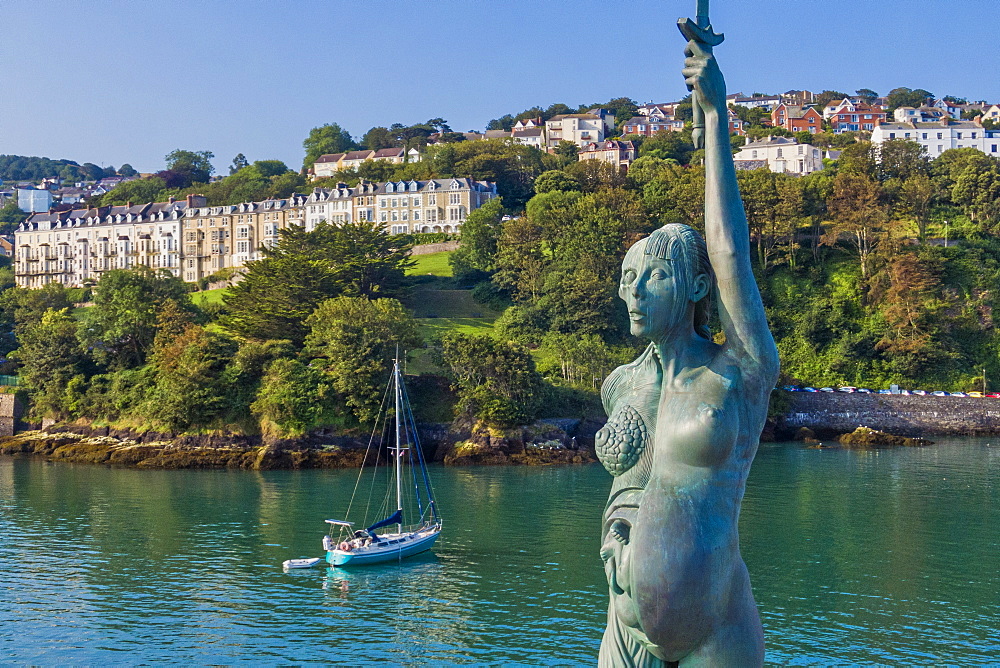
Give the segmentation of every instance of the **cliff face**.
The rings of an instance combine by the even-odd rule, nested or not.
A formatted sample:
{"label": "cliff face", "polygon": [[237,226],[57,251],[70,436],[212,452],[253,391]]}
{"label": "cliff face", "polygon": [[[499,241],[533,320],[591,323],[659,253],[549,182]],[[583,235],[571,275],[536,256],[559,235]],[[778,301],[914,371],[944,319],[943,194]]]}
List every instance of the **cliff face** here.
{"label": "cliff face", "polygon": [[789,407],[785,415],[777,419],[776,433],[777,439],[790,438],[800,427],[807,427],[823,438],[853,432],[859,425],[902,436],[943,435],[971,435],[1000,433],[1000,399],[951,397],[849,394],[843,393],[791,393]]}

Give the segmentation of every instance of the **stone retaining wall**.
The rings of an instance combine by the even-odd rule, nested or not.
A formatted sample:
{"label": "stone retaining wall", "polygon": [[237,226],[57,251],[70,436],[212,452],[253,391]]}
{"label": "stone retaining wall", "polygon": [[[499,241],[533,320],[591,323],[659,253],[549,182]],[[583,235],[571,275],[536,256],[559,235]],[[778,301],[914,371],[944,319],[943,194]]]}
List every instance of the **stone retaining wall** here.
{"label": "stone retaining wall", "polygon": [[860,425],[902,436],[941,435],[968,435],[1000,433],[1000,399],[922,396],[848,394],[844,393],[792,393],[790,406],[786,414],[777,420],[778,437],[787,436],[803,426],[821,435],[831,435],[851,432]]}
{"label": "stone retaining wall", "polygon": [[419,255],[436,253],[440,252],[456,250],[460,246],[460,241],[448,241],[446,242],[416,245],[412,248],[411,255]]}

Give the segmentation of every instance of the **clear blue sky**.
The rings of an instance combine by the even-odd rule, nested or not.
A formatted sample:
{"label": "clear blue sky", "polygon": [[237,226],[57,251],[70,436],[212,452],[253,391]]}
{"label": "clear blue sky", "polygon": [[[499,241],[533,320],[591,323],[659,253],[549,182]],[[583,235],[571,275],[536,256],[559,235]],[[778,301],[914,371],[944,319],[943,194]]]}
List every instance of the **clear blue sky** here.
{"label": "clear blue sky", "polygon": [[[457,130],[482,129],[491,118],[557,102],[578,105],[627,95],[639,101],[669,101],[685,94],[680,76],[683,42],[674,25],[677,17],[694,14],[694,0],[654,0],[610,3],[591,0],[437,0],[433,2],[356,0],[244,1],[187,0],[0,0],[0,56],[5,89],[0,101],[0,153],[44,156],[118,166],[127,161],[142,172],[163,169],[163,156],[174,148],[214,151],[219,172],[241,151],[251,160],[277,158],[298,169],[303,155],[301,143],[311,127],[336,121],[358,138],[371,126],[444,117]],[[713,0],[713,22],[728,38],[717,52],[732,92],[871,88],[883,94],[897,85],[1000,103],[999,8],[995,0]]]}

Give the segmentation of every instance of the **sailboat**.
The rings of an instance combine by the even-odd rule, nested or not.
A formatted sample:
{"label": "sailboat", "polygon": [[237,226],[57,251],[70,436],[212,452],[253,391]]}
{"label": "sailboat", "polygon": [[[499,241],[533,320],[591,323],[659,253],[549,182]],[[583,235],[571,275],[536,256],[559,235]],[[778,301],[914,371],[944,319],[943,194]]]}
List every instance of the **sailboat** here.
{"label": "sailboat", "polygon": [[[362,529],[355,529],[355,523],[347,519],[327,519],[328,531],[322,540],[328,563],[339,567],[373,564],[399,560],[430,550],[441,533],[442,521],[434,496],[423,453],[419,443],[416,427],[397,357],[383,403],[384,409],[391,390],[394,404],[394,434],[388,452],[394,461],[394,471],[387,476],[388,490],[379,509],[383,518]],[[348,511],[349,516],[366,470],[363,464]],[[413,520],[408,526],[404,522],[404,512],[413,514]],[[379,529],[394,526],[396,531],[378,533]],[[395,503],[389,514],[393,486],[395,490]],[[404,482],[414,493],[404,495]],[[368,447],[370,452],[375,438],[374,430]]]}

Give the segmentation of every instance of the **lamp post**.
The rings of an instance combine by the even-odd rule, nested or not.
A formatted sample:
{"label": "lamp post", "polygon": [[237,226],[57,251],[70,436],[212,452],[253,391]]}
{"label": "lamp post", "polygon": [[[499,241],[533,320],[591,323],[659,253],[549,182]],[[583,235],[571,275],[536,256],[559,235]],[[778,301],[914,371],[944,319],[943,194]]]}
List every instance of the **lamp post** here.
{"label": "lamp post", "polygon": [[945,247],[947,248],[949,245],[949,221],[945,219]]}

